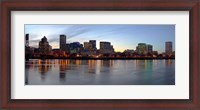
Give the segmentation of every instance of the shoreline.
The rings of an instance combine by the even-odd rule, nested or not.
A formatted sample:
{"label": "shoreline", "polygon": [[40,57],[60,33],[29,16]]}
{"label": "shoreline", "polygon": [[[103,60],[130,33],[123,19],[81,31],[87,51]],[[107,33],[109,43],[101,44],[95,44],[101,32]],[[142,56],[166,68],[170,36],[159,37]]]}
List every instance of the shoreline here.
{"label": "shoreline", "polygon": [[65,59],[70,60],[68,59],[75,60],[175,60],[175,58],[41,58],[37,57],[39,58],[36,57],[34,58],[28,58],[31,59],[39,59],[43,60],[50,59]]}

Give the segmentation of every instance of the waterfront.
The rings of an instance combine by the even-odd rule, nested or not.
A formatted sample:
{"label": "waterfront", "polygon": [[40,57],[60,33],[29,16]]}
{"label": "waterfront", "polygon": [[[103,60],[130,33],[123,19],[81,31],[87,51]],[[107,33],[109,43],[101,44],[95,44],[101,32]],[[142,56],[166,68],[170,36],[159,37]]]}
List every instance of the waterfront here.
{"label": "waterfront", "polygon": [[25,84],[30,85],[175,85],[175,60],[171,59],[153,60],[92,60],[58,59],[38,60],[40,59],[31,59],[25,62]]}

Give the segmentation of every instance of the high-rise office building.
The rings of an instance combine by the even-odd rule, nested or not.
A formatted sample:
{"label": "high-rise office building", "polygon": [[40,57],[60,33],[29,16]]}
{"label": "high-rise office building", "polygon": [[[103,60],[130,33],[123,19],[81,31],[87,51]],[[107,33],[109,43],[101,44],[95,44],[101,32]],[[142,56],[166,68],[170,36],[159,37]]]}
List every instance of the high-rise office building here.
{"label": "high-rise office building", "polygon": [[89,50],[90,46],[90,43],[88,42],[84,42],[84,48],[85,50]]}
{"label": "high-rise office building", "polygon": [[60,50],[66,51],[67,50],[66,43],[66,35],[60,35]]}
{"label": "high-rise office building", "polygon": [[115,52],[114,49],[113,45],[112,44],[110,48],[112,54],[113,53]]}
{"label": "high-rise office building", "polygon": [[29,34],[26,34],[25,39],[25,46],[28,47],[29,47]]}
{"label": "high-rise office building", "polygon": [[84,51],[88,53],[87,54],[93,55],[91,54],[96,54],[97,49],[96,46],[96,40],[89,40],[89,42],[84,42]]}
{"label": "high-rise office building", "polygon": [[168,41],[169,42],[165,42],[165,52],[167,55],[171,55],[172,53],[172,42]]}
{"label": "high-rise office building", "polygon": [[136,49],[139,55],[140,54],[144,54],[142,55],[147,54],[147,45],[144,43],[139,43],[137,47],[136,48]]}
{"label": "high-rise office building", "polygon": [[53,46],[50,46],[48,42],[46,37],[44,36],[39,43],[39,52],[42,54],[47,54],[51,53],[52,47]]}
{"label": "high-rise office building", "polygon": [[78,42],[72,42],[74,43],[70,43],[69,46],[69,50],[70,54],[76,53],[80,53],[83,49],[83,45],[82,45]]}
{"label": "high-rise office building", "polygon": [[149,44],[147,44],[147,51],[148,53],[152,53],[153,51],[153,46]]}
{"label": "high-rise office building", "polygon": [[31,56],[30,55],[34,53],[34,48],[29,46],[29,34],[26,34],[25,37],[25,58],[29,59],[27,58]]}
{"label": "high-rise office building", "polygon": [[97,50],[96,45],[96,40],[89,40],[90,46],[91,44],[91,48],[94,52],[95,51]]}
{"label": "high-rise office building", "polygon": [[110,54],[114,52],[114,49],[110,42],[100,42],[100,53],[105,54]]}

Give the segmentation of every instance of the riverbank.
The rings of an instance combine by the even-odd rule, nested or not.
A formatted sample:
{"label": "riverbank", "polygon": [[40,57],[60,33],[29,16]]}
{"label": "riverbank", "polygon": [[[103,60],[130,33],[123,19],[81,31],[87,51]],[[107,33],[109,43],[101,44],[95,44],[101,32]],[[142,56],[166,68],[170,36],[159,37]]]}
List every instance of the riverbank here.
{"label": "riverbank", "polygon": [[38,57],[33,57],[28,59],[67,59],[82,60],[155,60],[153,59],[158,60],[163,60],[172,59],[176,59],[174,58],[163,57],[161,58],[156,58],[150,57],[152,58],[144,57],[146,58],[139,57],[141,58],[137,57],[139,58],[125,58],[121,57],[115,58],[110,57],[106,58],[99,58],[85,57],[56,57],[58,58],[52,57],[42,57],[44,58]]}

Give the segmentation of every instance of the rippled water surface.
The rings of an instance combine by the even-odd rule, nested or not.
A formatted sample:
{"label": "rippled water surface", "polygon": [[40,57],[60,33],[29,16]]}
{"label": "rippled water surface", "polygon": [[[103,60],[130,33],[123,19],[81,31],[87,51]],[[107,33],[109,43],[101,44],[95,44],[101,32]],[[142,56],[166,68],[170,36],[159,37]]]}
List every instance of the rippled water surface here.
{"label": "rippled water surface", "polygon": [[47,60],[31,59],[25,63],[25,84],[28,85],[175,85],[175,60],[57,60],[59,59],[51,60]]}

